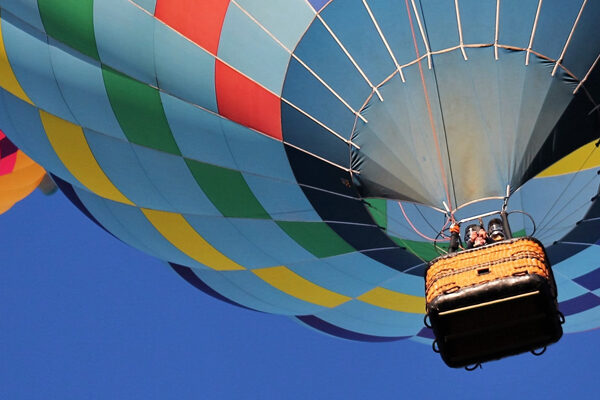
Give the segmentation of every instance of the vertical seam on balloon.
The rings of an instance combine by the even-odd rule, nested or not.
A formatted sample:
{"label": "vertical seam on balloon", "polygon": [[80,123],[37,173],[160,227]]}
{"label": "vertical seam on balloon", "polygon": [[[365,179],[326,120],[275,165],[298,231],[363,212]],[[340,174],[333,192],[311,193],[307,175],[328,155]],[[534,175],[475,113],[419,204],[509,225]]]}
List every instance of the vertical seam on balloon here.
{"label": "vertical seam on balloon", "polygon": [[462,28],[461,20],[460,15],[458,0],[454,0],[455,6],[456,15],[459,38],[460,47],[463,57],[465,61],[468,59],[464,47]]}
{"label": "vertical seam on balloon", "polygon": [[[424,91],[428,114],[436,148],[439,164],[441,170],[443,182],[448,202],[448,206],[452,209],[452,205],[445,171],[443,164],[440,147],[435,126],[429,97],[421,63],[419,60],[418,66]],[[414,43],[416,55],[419,57],[419,52],[411,16],[408,3],[408,0],[404,0],[406,5]],[[414,7],[414,0],[412,0]],[[415,8],[415,13],[417,12]]]}
{"label": "vertical seam on balloon", "polygon": [[371,9],[366,0],[361,0],[368,13],[376,29],[386,48],[394,63],[402,81],[405,82],[405,78],[402,69],[397,60],[392,50],[375,17]]}
{"label": "vertical seam on balloon", "polygon": [[382,102],[383,99],[377,88],[373,84],[366,75],[362,69],[346,48],[338,37],[329,26],[321,16],[320,14],[317,14],[317,17],[329,33],[331,36],[354,66],[365,81],[372,89],[377,95]]}
{"label": "vertical seam on balloon", "polygon": [[[424,44],[426,48],[426,54],[428,61],[428,68],[430,69],[432,68],[431,57],[431,52],[426,34],[425,34],[418,11],[416,7],[415,0],[411,0],[412,5],[419,28]],[[408,3],[406,3],[407,7],[408,15],[412,27],[412,18],[410,15],[410,11],[408,8]],[[416,39],[414,33],[414,29],[412,29],[413,33],[413,38],[415,42],[416,47]],[[417,55],[418,57],[418,50]]]}
{"label": "vertical seam on balloon", "polygon": [[558,67],[562,62],[565,54],[569,45],[575,30],[584,9],[587,3],[587,0],[583,0],[583,2],[580,9],[572,28],[567,39],[560,55],[556,61],[555,65],[552,71],[551,75],[554,76]]}
{"label": "vertical seam on balloon", "polygon": [[500,0],[496,0],[496,6],[495,27],[495,33],[494,46],[494,50],[495,60],[499,60],[498,51],[499,30],[499,22],[500,4]]}
{"label": "vertical seam on balloon", "polygon": [[526,60],[525,65],[529,65],[530,51],[531,53],[532,45],[534,40],[535,34],[537,27],[539,16],[543,0],[539,0],[533,25],[529,43],[527,48],[526,51]]}

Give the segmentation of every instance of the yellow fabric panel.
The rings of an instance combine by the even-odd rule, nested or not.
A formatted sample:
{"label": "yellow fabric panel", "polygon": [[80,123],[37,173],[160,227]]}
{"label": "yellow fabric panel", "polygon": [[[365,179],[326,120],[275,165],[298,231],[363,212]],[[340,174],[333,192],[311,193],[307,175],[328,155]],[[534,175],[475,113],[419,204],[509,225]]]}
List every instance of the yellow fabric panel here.
{"label": "yellow fabric panel", "polygon": [[358,297],[357,299],[375,306],[401,312],[421,314],[425,314],[425,298],[401,293],[380,287],[377,287]]}
{"label": "yellow fabric panel", "polygon": [[0,19],[0,86],[17,97],[31,104],[34,104],[23,90],[15,76],[7,56],[3,40],[1,21]]}
{"label": "yellow fabric panel", "polygon": [[283,265],[261,269],[256,269],[252,271],[259,277],[274,287],[292,296],[311,303],[332,308],[351,300],[351,298],[331,291],[315,284],[298,275]]}
{"label": "yellow fabric panel", "polygon": [[548,177],[572,173],[582,170],[599,167],[600,165],[600,148],[595,147],[596,139],[571,153],[544,170],[536,177]]}
{"label": "yellow fabric panel", "polygon": [[141,210],[157,230],[171,243],[182,252],[197,261],[215,270],[245,270],[245,268],[227,257],[211,245],[201,236],[190,225],[181,214],[141,208]]}
{"label": "yellow fabric panel", "polygon": [[81,127],[72,123],[57,117],[42,110],[40,110],[41,119],[48,138],[54,150],[67,169],[72,173],[74,177],[92,192],[104,198],[131,205],[135,205],[120,192],[108,178],[97,162],[88,145]]}

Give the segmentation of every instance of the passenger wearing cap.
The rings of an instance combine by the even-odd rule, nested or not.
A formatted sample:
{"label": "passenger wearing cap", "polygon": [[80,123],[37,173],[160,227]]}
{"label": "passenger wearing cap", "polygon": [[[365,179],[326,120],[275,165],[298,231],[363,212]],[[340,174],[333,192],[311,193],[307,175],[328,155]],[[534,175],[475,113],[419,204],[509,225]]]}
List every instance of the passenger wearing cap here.
{"label": "passenger wearing cap", "polygon": [[466,249],[474,248],[482,246],[489,243],[493,242],[488,236],[486,231],[482,225],[472,224],[467,227],[465,234]]}
{"label": "passenger wearing cap", "polygon": [[488,224],[488,237],[494,242],[500,241],[505,239],[505,235],[502,223],[503,222],[499,219],[495,218],[495,219],[490,220]]}

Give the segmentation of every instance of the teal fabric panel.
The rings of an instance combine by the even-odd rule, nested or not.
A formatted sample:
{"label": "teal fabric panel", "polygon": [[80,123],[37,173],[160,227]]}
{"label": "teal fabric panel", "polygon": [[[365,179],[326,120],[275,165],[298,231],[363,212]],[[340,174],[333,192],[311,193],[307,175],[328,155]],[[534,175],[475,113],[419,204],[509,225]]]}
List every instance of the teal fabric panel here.
{"label": "teal fabric panel", "polygon": [[78,124],[82,126],[122,140],[127,140],[115,116],[104,85],[100,64],[91,58],[83,56],[57,41],[50,39],[50,54],[54,73],[60,92]]}
{"label": "teal fabric panel", "polygon": [[218,53],[219,58],[249,78],[277,95],[281,94],[284,77],[291,54],[281,46],[253,21],[237,7],[232,2],[228,9],[221,32]]}
{"label": "teal fabric panel", "polygon": [[76,122],[71,112],[66,104],[56,81],[52,67],[47,37],[32,27],[17,19],[9,13],[4,13],[2,17],[2,33],[8,59],[15,75],[24,91],[36,106],[48,112],[71,122]]}
{"label": "teal fabric panel", "polygon": [[[172,29],[161,23],[154,23],[154,36],[156,75],[159,87],[166,92],[186,101],[212,111],[217,112],[215,85],[215,58],[200,47]],[[160,93],[164,103],[166,95]]]}
{"label": "teal fabric panel", "polygon": [[34,27],[41,32],[45,32],[40,15],[37,0],[0,0],[0,6],[3,14],[7,11],[16,16],[16,17]]}
{"label": "teal fabric panel", "polygon": [[101,62],[122,73],[142,82],[156,86],[156,72],[154,60],[154,27],[156,22],[152,16],[135,6],[132,2],[119,0],[103,0],[94,2],[94,28],[97,47]]}

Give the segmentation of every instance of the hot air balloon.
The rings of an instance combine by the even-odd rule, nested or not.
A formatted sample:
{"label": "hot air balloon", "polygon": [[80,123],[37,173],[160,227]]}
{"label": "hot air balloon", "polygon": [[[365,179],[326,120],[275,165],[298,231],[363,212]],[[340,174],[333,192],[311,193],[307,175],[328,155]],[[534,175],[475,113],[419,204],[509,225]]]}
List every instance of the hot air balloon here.
{"label": "hot air balloon", "polygon": [[[331,335],[362,341],[389,341],[405,338],[430,343],[433,334],[422,325],[425,309],[423,274],[428,261],[439,255],[431,242],[447,222],[447,210],[459,219],[501,207],[507,187],[510,194],[508,210],[529,213],[553,263],[561,310],[566,316],[565,332],[575,332],[600,326],[600,202],[598,198],[600,156],[598,152],[600,79],[598,66],[600,3],[586,0],[568,1],[467,0],[445,1],[395,0],[213,0],[200,2],[189,0],[11,0],[0,2],[0,126],[14,142],[52,173],[62,190],[84,213],[122,241],[166,261],[192,285],[225,301],[254,310],[291,316],[308,326]],[[514,234],[532,234],[533,226],[525,214],[513,213],[510,218]]]}
{"label": "hot air balloon", "polygon": [[0,214],[9,210],[13,205],[27,196],[38,187],[47,194],[57,189],[56,188],[42,167],[37,164],[21,151],[0,131]]}

